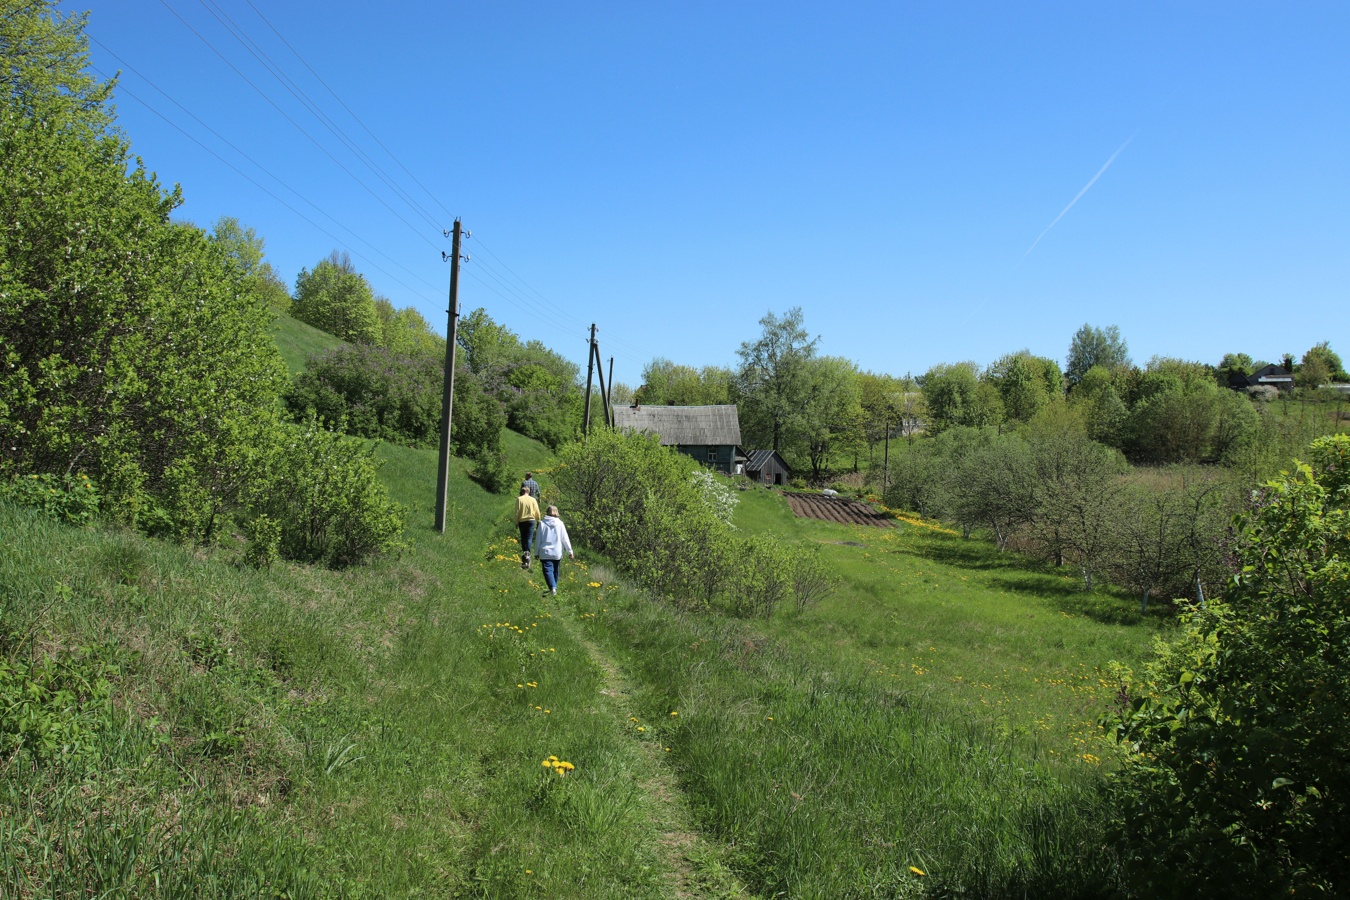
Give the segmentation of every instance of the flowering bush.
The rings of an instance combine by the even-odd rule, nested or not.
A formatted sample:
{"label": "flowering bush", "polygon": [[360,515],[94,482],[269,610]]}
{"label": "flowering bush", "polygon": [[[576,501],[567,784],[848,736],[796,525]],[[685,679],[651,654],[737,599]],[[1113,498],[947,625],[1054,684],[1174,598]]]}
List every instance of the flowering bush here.
{"label": "flowering bush", "polygon": [[709,470],[701,469],[692,474],[690,479],[716,518],[730,527],[735,508],[739,501],[734,491]]}

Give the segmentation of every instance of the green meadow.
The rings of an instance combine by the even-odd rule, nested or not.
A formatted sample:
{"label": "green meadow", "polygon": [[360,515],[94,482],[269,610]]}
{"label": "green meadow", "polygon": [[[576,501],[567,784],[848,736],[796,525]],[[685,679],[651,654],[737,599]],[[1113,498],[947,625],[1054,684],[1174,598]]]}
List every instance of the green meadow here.
{"label": "green meadow", "polygon": [[[770,534],[826,562],[838,582],[823,602],[761,621],[677,612],[632,590],[581,546],[557,597],[543,596],[540,572],[520,570],[508,497],[486,493],[453,461],[446,534],[432,529],[435,452],[381,445],[382,478],[409,513],[404,549],[367,567],[335,572],[284,563],[260,572],[242,565],[239,538],[200,551],[115,530],[64,527],[32,511],[0,504],[0,592],[7,657],[50,668],[49,691],[15,701],[54,741],[41,761],[0,760],[0,895],[24,897],[702,897],[1109,896],[1117,880],[1104,838],[1099,786],[1112,758],[1094,722],[1114,699],[1110,660],[1138,661],[1165,620],[1138,616],[1130,599],[1080,593],[1074,579],[923,523],[864,529],[796,519],[775,492],[741,491],[737,527]],[[514,434],[506,442],[513,468],[541,470],[546,499],[554,493],[544,447]],[[282,320],[288,359],[303,359],[306,336]]]}

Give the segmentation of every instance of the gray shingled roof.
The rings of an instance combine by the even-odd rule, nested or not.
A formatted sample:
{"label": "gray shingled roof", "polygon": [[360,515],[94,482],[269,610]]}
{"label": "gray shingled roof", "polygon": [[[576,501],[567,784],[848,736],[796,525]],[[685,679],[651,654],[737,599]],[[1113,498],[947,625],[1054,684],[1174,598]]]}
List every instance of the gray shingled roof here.
{"label": "gray shingled roof", "polygon": [[708,406],[662,406],[616,407],[614,411],[615,428],[649,432],[658,435],[662,445],[739,445],[741,438],[736,405],[712,405]]}

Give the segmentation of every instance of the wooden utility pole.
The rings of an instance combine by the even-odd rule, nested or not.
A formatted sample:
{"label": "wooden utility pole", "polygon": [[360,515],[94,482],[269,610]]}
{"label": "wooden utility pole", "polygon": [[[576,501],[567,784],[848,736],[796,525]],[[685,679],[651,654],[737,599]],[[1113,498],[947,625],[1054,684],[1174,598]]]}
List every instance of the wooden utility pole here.
{"label": "wooden utility pole", "polygon": [[593,343],[593,354],[596,365],[605,424],[608,427],[612,426],[609,407],[608,392],[604,375],[604,369],[597,343]]}
{"label": "wooden utility pole", "polygon": [[585,399],[583,426],[583,435],[587,435],[589,430],[592,381],[595,356],[595,337],[596,327],[593,322],[590,328],[590,337],[588,345],[588,368]]}
{"label": "wooden utility pole", "polygon": [[457,323],[459,315],[458,288],[461,236],[461,221],[457,217],[454,222],[452,244],[446,355],[444,365],[442,418],[441,422],[435,521],[435,528],[440,534],[445,532],[449,454],[451,430],[456,351]]}
{"label": "wooden utility pole", "polygon": [[882,495],[884,500],[888,485],[889,442],[891,426],[889,410],[886,418],[884,462],[883,473],[883,488]]}
{"label": "wooden utility pole", "polygon": [[611,410],[611,420],[613,408],[611,395],[613,384],[613,366],[614,358],[610,356],[609,361],[606,400],[607,408]]}

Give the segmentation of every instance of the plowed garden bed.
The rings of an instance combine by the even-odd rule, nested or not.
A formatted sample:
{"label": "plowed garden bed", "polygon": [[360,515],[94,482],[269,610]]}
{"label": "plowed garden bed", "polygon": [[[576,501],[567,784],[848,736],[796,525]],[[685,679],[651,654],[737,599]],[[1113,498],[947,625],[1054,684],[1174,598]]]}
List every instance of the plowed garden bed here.
{"label": "plowed garden bed", "polygon": [[864,503],[841,497],[831,497],[815,494],[784,492],[792,510],[796,516],[848,524],[888,527],[893,526],[895,520]]}

